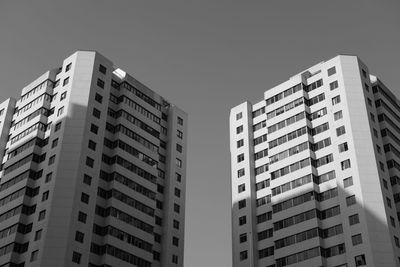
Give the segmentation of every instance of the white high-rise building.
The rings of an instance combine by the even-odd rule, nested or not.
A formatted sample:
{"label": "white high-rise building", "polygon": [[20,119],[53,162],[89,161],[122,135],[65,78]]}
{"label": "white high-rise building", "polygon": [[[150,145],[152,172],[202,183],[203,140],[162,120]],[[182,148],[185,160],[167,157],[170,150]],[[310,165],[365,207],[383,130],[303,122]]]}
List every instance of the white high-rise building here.
{"label": "white high-rise building", "polygon": [[364,266],[385,267],[400,266],[400,225],[399,220],[400,200],[400,101],[375,77],[369,74],[367,66],[356,56],[341,55],[307,69],[265,92],[263,100],[254,104],[245,102],[231,109],[230,118],[231,183],[232,187],[232,231],[233,267],[260,267],[303,266],[346,267]]}
{"label": "white high-rise building", "polygon": [[0,178],[0,266],[40,266],[44,267],[67,266],[113,267],[132,266],[183,266],[186,166],[187,114],[120,69],[115,67],[111,61],[94,51],[78,51],[64,60],[61,67],[47,72],[25,87],[18,101],[10,99],[0,104],[0,155],[2,159]]}

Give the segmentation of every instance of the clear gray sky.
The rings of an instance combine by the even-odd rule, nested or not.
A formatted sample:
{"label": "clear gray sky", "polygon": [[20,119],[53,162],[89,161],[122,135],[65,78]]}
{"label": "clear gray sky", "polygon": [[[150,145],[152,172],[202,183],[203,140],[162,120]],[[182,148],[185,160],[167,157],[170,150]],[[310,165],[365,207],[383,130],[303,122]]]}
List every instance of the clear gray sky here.
{"label": "clear gray sky", "polygon": [[189,129],[185,261],[185,267],[231,267],[230,220],[230,180],[228,119],[230,108],[246,100],[255,101],[261,100],[265,90],[286,80],[291,76],[319,62],[341,54],[357,54],[389,88],[399,91],[400,59],[400,4],[399,0],[309,1],[193,1],[75,0],[64,1],[44,0],[32,1],[0,0],[0,100],[19,95],[22,88],[50,68],[58,67],[62,60],[77,50],[97,50],[136,78],[189,113]]}

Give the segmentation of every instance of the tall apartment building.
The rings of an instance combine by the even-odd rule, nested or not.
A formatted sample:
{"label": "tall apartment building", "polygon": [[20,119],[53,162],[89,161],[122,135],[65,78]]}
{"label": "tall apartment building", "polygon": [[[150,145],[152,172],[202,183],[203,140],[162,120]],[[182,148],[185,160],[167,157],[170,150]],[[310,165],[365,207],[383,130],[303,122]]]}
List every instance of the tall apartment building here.
{"label": "tall apartment building", "polygon": [[0,153],[2,157],[2,168],[0,183],[0,266],[88,266],[92,267],[153,266],[183,266],[185,201],[187,117],[186,113],[140,83],[97,52],[89,51],[78,51],[64,60],[61,67],[48,71],[23,89],[19,100],[10,99],[0,104]]}
{"label": "tall apartment building", "polygon": [[399,220],[400,200],[400,101],[375,77],[369,74],[367,66],[355,56],[341,55],[316,65],[265,92],[263,100],[254,104],[246,102],[231,109],[230,118],[230,141],[231,163],[233,266],[260,267],[304,266],[345,267],[364,266],[387,267],[400,266],[400,225]]}

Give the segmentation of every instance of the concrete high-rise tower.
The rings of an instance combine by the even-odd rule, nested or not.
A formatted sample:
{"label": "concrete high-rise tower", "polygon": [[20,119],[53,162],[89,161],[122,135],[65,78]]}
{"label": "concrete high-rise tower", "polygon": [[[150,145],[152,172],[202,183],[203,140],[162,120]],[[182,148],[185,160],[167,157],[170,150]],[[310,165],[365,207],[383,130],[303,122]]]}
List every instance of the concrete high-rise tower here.
{"label": "concrete high-rise tower", "polygon": [[400,225],[399,220],[400,200],[400,101],[375,77],[369,74],[367,66],[355,56],[341,55],[324,62],[320,63],[292,77],[288,80],[265,92],[263,101],[253,104],[246,102],[231,109],[230,118],[230,141],[231,163],[233,266],[260,267],[304,266],[345,267],[365,266],[384,267],[400,266]]}
{"label": "concrete high-rise tower", "polygon": [[0,182],[0,266],[103,266],[183,266],[186,168],[187,114],[146,87],[97,52],[89,51],[78,51],[64,60],[61,67],[45,73],[23,89],[19,100],[10,99],[0,104],[0,154],[2,158],[2,168]]}

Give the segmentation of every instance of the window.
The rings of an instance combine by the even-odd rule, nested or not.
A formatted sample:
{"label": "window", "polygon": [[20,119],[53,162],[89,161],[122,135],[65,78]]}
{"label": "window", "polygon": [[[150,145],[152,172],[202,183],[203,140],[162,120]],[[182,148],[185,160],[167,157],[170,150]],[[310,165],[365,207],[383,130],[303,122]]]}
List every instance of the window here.
{"label": "window", "polygon": [[182,132],[178,130],[177,131],[177,137],[181,139],[183,139],[183,132]]}
{"label": "window", "polygon": [[379,162],[380,168],[384,173],[385,169],[385,168],[383,163],[381,162]]}
{"label": "window", "polygon": [[243,116],[242,112],[240,112],[236,114],[236,120],[238,120],[242,118]]}
{"label": "window", "polygon": [[92,168],[93,168],[94,164],[94,160],[92,158],[88,157],[86,157],[86,165]]}
{"label": "window", "polygon": [[177,173],[176,174],[176,180],[179,182],[181,182],[181,174]]}
{"label": "window", "polygon": [[247,241],[247,235],[245,232],[243,235],[242,233],[239,237],[240,243],[248,242]]}
{"label": "window", "polygon": [[391,225],[395,228],[396,227],[395,220],[394,218],[390,216]]}
{"label": "window", "polygon": [[237,148],[239,148],[243,146],[244,145],[244,141],[245,140],[241,139],[237,141]]}
{"label": "window", "polygon": [[67,85],[69,82],[69,77],[68,77],[64,79],[63,82],[63,86]]}
{"label": "window", "polygon": [[354,215],[349,216],[349,224],[350,226],[356,224],[357,224],[361,221],[359,221],[359,217],[358,214],[354,214]]}
{"label": "window", "polygon": [[336,128],[336,132],[337,136],[340,136],[346,133],[345,127],[343,126],[338,127],[340,128]]}
{"label": "window", "polygon": [[367,74],[365,70],[363,68],[362,70],[362,74],[364,78],[367,78]]}
{"label": "window", "polygon": [[179,221],[175,220],[173,220],[173,226],[175,229],[179,229],[179,223],[180,225]]}
{"label": "window", "polygon": [[99,102],[97,103],[102,103],[103,98],[100,94],[96,93],[95,97],[95,101]]}
{"label": "window", "polygon": [[177,264],[178,264],[178,256],[176,255],[172,255],[172,263]]}
{"label": "window", "polygon": [[46,176],[45,181],[45,183],[47,183],[51,181],[52,179],[52,173],[48,173]]}
{"label": "window", "polygon": [[246,249],[245,251],[241,251],[240,254],[240,261],[246,260],[248,258],[248,254]]}
{"label": "window", "polygon": [[386,198],[387,206],[390,208],[392,208],[391,200],[387,197]]}
{"label": "window", "polygon": [[175,246],[179,246],[179,239],[177,237],[173,237],[172,242],[173,245]]}
{"label": "window", "polygon": [[81,202],[84,202],[82,203],[88,204],[89,202],[89,195],[85,193],[82,192],[81,195]]}
{"label": "window", "polygon": [[382,179],[383,184],[385,189],[388,189],[388,184],[386,180],[384,179]]}
{"label": "window", "polygon": [[358,266],[362,266],[366,265],[366,261],[365,256],[364,254],[356,256],[355,257],[355,266],[358,267]]}
{"label": "window", "polygon": [[245,184],[240,184],[238,187],[238,193],[242,193],[241,192],[245,191]]}
{"label": "window", "polygon": [[372,100],[369,98],[367,98],[368,105],[371,106],[372,106]]}
{"label": "window", "polygon": [[327,72],[328,72],[328,76],[330,76],[336,73],[336,68],[334,67],[330,67],[332,68],[329,68]]}
{"label": "window", "polygon": [[48,163],[48,165],[50,165],[54,164],[55,160],[55,155],[54,155],[50,157]]}
{"label": "window", "polygon": [[180,167],[181,169],[182,165],[182,161],[180,159],[176,158],[176,166]]}
{"label": "window", "polygon": [[90,140],[89,139],[88,148],[94,151],[96,150],[96,143],[94,141]]}
{"label": "window", "polygon": [[99,118],[100,118],[101,114],[100,110],[99,110],[95,108],[93,108],[93,113],[92,113],[94,117]]}
{"label": "window", "polygon": [[349,178],[345,178],[343,181],[343,185],[345,189],[346,188],[353,185],[353,181],[352,177],[347,177]]}
{"label": "window", "polygon": [[246,216],[242,216],[240,217],[239,218],[239,226],[246,224]]}
{"label": "window", "polygon": [[38,218],[38,221],[40,221],[44,219],[46,215],[46,210],[42,210],[44,211],[40,211]]}
{"label": "window", "polygon": [[244,160],[244,153],[241,154],[237,156],[237,161],[238,163]]}
{"label": "window", "polygon": [[81,256],[83,256],[79,253],[74,251],[72,257],[72,262],[79,264],[80,264],[81,260]]}
{"label": "window", "polygon": [[104,85],[105,85],[104,81],[99,78],[97,80],[97,86],[98,86],[103,89],[104,89]]}
{"label": "window", "polygon": [[47,191],[43,193],[42,196],[42,202],[47,200],[49,196],[49,191]]}
{"label": "window", "polygon": [[31,253],[30,262],[36,261],[38,257],[38,254],[39,250],[36,250]]}
{"label": "window", "polygon": [[334,113],[334,120],[336,121],[344,117],[343,116],[341,109],[340,111]]}
{"label": "window", "polygon": [[65,69],[65,72],[69,71],[71,69],[72,63],[70,63],[68,64],[67,65]]}
{"label": "window", "polygon": [[339,150],[339,154],[340,153],[344,152],[348,150],[348,146],[347,142],[343,143],[338,145]]}
{"label": "window", "polygon": [[35,232],[34,241],[40,240],[42,235],[42,229],[41,229],[39,230],[38,230]]}
{"label": "window", "polygon": [[84,174],[83,183],[88,184],[86,185],[91,185],[92,177],[86,174]]}
{"label": "window", "polygon": [[174,191],[174,193],[176,197],[180,197],[181,193],[181,191],[177,188],[175,188]]}
{"label": "window", "polygon": [[243,132],[243,126],[240,126],[236,128],[237,135],[238,134],[239,134]]}
{"label": "window", "polygon": [[341,162],[341,169],[343,170],[347,169],[351,167],[350,159],[348,159],[346,160]]}
{"label": "window", "polygon": [[397,247],[400,247],[400,245],[399,238],[395,236],[394,237],[395,243]]}
{"label": "window", "polygon": [[57,146],[58,142],[58,138],[52,141],[52,144],[51,148],[53,148]]}
{"label": "window", "polygon": [[99,133],[98,132],[98,126],[97,126],[93,124],[91,124],[91,126],[90,131],[95,134]]}
{"label": "window", "polygon": [[334,89],[338,88],[338,81],[333,81],[335,82],[331,82],[330,85],[330,90],[334,90]]}
{"label": "window", "polygon": [[174,210],[176,213],[180,213],[180,206],[178,204],[174,203]]}
{"label": "window", "polygon": [[371,121],[375,122],[375,117],[371,112],[370,115]]}
{"label": "window", "polygon": [[84,212],[79,211],[78,216],[78,220],[79,222],[86,223],[87,218],[87,214],[83,213]]}
{"label": "window", "polygon": [[64,100],[66,98],[67,92],[63,92],[60,97],[60,101]]}
{"label": "window", "polygon": [[245,175],[245,169],[243,168],[239,170],[238,171],[238,178],[239,178]]}
{"label": "window", "polygon": [[58,122],[55,127],[55,131],[56,133],[59,129],[60,131],[61,126],[61,122]]}
{"label": "window", "polygon": [[362,238],[361,234],[356,234],[358,235],[353,235],[352,238],[352,242],[353,246],[355,246],[359,244],[362,244]]}
{"label": "window", "polygon": [[340,95],[333,97],[332,100],[332,105],[335,105],[341,102]]}
{"label": "window", "polygon": [[355,204],[356,204],[356,199],[355,195],[351,195],[353,196],[346,197],[346,204],[347,206],[351,206]]}
{"label": "window", "polygon": [[376,138],[378,138],[378,132],[374,127],[373,129],[373,133]]}
{"label": "window", "polygon": [[179,125],[183,126],[183,119],[182,118],[178,116],[177,121]]}
{"label": "window", "polygon": [[75,236],[75,241],[80,242],[78,243],[83,243],[84,241],[84,233],[80,232],[81,231],[76,231]]}
{"label": "window", "polygon": [[63,114],[64,108],[65,107],[62,107],[58,109],[57,116],[59,116]]}
{"label": "window", "polygon": [[107,69],[106,68],[106,67],[100,64],[99,67],[99,72],[104,73],[102,74],[106,74]]}
{"label": "window", "polygon": [[242,209],[242,208],[246,207],[246,201],[244,198],[242,201],[241,199],[238,203],[238,209]]}
{"label": "window", "polygon": [[180,144],[176,144],[176,150],[181,153],[182,153],[182,146]]}

